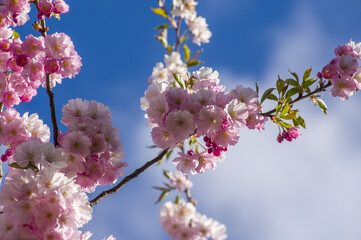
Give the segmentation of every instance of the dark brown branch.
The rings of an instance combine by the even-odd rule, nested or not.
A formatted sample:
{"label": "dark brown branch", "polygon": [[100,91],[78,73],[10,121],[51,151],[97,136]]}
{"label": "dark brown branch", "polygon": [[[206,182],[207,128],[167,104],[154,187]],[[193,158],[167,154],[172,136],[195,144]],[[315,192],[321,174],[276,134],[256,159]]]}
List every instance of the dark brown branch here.
{"label": "dark brown branch", "polygon": [[[58,128],[56,114],[54,97],[54,93],[52,92],[51,81],[51,76],[50,74],[46,74],[46,89],[49,99],[49,103],[50,107],[51,117],[53,128],[53,137],[54,145],[57,146],[58,144]],[[40,28],[37,29],[42,35],[45,38],[47,35],[48,28],[46,26],[45,19],[41,19],[43,20],[40,20]],[[38,4],[39,0],[34,0],[34,4],[39,12]]]}
{"label": "dark brown branch", "polygon": [[144,164],[143,166],[137,169],[131,174],[127,176],[120,182],[117,185],[110,189],[101,193],[96,197],[90,201],[90,205],[93,206],[97,204],[102,199],[109,195],[113,194],[117,192],[126,184],[133,179],[136,178],[143,172],[151,166],[161,160],[167,153],[169,149],[164,149],[158,156]]}
{"label": "dark brown branch", "polygon": [[[299,96],[295,99],[288,103],[291,105],[300,101],[306,98],[310,97],[315,94],[323,91],[330,86],[332,86],[331,82],[329,82],[325,85],[320,87],[315,89],[315,90],[310,93],[305,95],[301,95]],[[270,117],[271,115],[272,114],[276,112],[276,108],[265,113],[261,113],[258,115],[266,116]]]}
{"label": "dark brown branch", "polygon": [[179,52],[180,40],[180,31],[182,19],[183,18],[179,17],[176,30],[176,52]]}

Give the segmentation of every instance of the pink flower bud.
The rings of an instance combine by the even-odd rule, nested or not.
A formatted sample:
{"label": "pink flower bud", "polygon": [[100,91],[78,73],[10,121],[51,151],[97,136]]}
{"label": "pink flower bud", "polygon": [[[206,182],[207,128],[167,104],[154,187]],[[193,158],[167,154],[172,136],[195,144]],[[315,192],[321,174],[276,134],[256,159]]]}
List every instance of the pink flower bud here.
{"label": "pink flower bud", "polygon": [[60,14],[67,13],[69,10],[69,5],[68,5],[62,0],[56,0],[53,5],[54,8],[53,11],[55,14]]}
{"label": "pink flower bud", "polygon": [[28,60],[26,55],[24,54],[20,54],[22,55],[18,55],[16,58],[16,64],[21,67],[23,67],[27,64]]}
{"label": "pink flower bud", "polygon": [[282,143],[284,139],[280,133],[277,137],[277,141],[280,143]]}
{"label": "pink flower bud", "polygon": [[45,69],[46,73],[54,73],[58,71],[60,67],[59,62],[56,60],[51,58],[47,58],[45,61]]}
{"label": "pink flower bud", "polygon": [[290,137],[289,132],[285,131],[283,131],[282,136],[282,137],[288,141],[292,142],[291,141],[293,140],[291,136]]}
{"label": "pink flower bud", "polygon": [[293,127],[289,129],[288,134],[291,138],[295,139],[299,137],[300,135],[300,129],[297,127]]}

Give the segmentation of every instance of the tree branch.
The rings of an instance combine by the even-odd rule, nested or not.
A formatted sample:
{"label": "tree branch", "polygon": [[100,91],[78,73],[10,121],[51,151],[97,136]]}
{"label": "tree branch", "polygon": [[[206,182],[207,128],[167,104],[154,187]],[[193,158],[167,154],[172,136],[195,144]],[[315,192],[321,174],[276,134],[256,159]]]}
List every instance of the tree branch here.
{"label": "tree branch", "polygon": [[[310,93],[305,95],[301,95],[295,99],[288,103],[291,105],[300,101],[306,98],[310,97],[315,94],[323,91],[330,86],[332,86],[332,84],[333,83],[329,82],[325,85],[320,87],[315,89],[315,90]],[[258,115],[266,116],[270,117],[270,115],[276,112],[276,108],[265,113],[261,113]]]}
{"label": "tree branch", "polygon": [[[54,144],[55,146],[59,145],[58,142],[58,128],[56,114],[55,106],[54,93],[52,92],[51,81],[51,76],[50,74],[46,74],[46,88],[47,94],[49,98],[49,103],[50,107],[51,117],[53,128],[53,138]],[[45,18],[41,20],[40,21],[40,29],[37,29],[42,35],[45,38],[47,35],[48,28],[46,27]],[[38,4],[39,0],[34,0],[34,4],[39,12]]]}
{"label": "tree branch", "polygon": [[143,166],[137,169],[131,174],[127,176],[120,182],[114,187],[108,190],[101,193],[96,197],[90,201],[90,205],[93,206],[97,204],[102,199],[109,195],[113,194],[117,192],[126,184],[133,179],[137,177],[143,172],[151,166],[162,159],[167,153],[169,149],[168,147],[167,149],[163,150],[158,156],[144,164]]}

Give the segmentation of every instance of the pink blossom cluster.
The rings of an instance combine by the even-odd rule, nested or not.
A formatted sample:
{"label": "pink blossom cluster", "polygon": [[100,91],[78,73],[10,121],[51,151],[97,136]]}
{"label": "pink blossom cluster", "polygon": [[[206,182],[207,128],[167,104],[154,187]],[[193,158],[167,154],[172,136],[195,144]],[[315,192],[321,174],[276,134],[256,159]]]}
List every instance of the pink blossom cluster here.
{"label": "pink blossom cluster", "polygon": [[343,101],[348,100],[350,96],[354,94],[357,90],[361,89],[361,68],[359,65],[358,60],[361,60],[361,43],[356,43],[351,40],[348,44],[338,46],[334,51],[337,58],[332,59],[329,64],[326,65],[318,75],[319,78],[329,79],[333,86],[330,92],[332,96],[336,97],[336,96],[340,97]]}
{"label": "pink blossom cluster", "polygon": [[182,78],[186,78],[187,72],[187,68],[186,64],[182,61],[181,56],[178,52],[173,52],[169,55],[165,54],[164,59],[164,64],[161,62],[157,63],[153,70],[151,77],[152,82],[157,82],[159,83],[164,82],[168,84],[174,82],[174,78],[173,73],[179,74]]}
{"label": "pink blossom cluster", "polygon": [[81,191],[80,186],[75,183],[74,179],[66,176],[52,167],[48,167],[36,172],[31,169],[25,170],[21,170],[10,168],[0,195],[0,200],[2,212],[0,215],[0,238],[4,240],[25,239],[29,240],[68,239],[70,240],[83,239],[81,232],[77,230],[91,219],[92,209],[90,206],[87,195]]}
{"label": "pink blossom cluster", "polygon": [[180,171],[176,171],[174,174],[173,173],[169,179],[171,184],[175,187],[177,191],[182,192],[193,187],[193,183],[181,172]]}
{"label": "pink blossom cluster", "polygon": [[50,18],[52,14],[60,14],[67,13],[69,10],[69,6],[63,1],[65,0],[54,0],[54,2],[51,0],[40,0],[38,3],[38,9],[39,11],[37,15],[37,18],[40,20],[44,19],[44,17]]}
{"label": "pink blossom cluster", "polygon": [[222,224],[217,221],[210,218],[197,212],[195,206],[191,203],[187,203],[182,199],[176,204],[170,202],[166,202],[160,209],[160,215],[159,220],[162,225],[164,231],[166,231],[171,238],[177,240],[205,240],[209,239],[218,240],[222,240],[227,238],[225,225]]}
{"label": "pink blossom cluster", "polygon": [[50,74],[51,86],[54,87],[56,82],[61,83],[62,78],[72,78],[80,72],[81,62],[81,58],[74,49],[74,45],[69,36],[63,33],[55,33],[44,37],[35,37],[32,35],[28,35],[23,43],[19,38],[13,39],[5,39],[0,40],[0,97],[4,105],[9,108],[22,102],[29,102],[37,93],[37,88],[41,85],[45,87],[47,74]]}
{"label": "pink blossom cluster", "polygon": [[6,145],[10,146],[1,157],[2,162],[9,161],[11,164],[14,160],[12,158],[16,151],[16,147],[22,143],[30,140],[31,139],[36,139],[42,142],[48,142],[50,138],[50,130],[48,126],[44,124],[42,120],[40,120],[37,114],[30,114],[26,113],[21,116],[14,108],[10,108],[0,113],[0,145]]}
{"label": "pink blossom cluster", "polygon": [[169,148],[173,148],[179,143],[191,137],[194,138],[202,137],[204,139],[207,149],[200,153],[191,151],[186,154],[181,153],[179,157],[174,160],[177,166],[177,170],[187,173],[201,173],[207,170],[216,168],[216,162],[221,161],[221,157],[222,152],[226,151],[230,145],[235,145],[239,138],[238,129],[246,125],[250,129],[263,129],[266,118],[258,114],[260,110],[258,106],[258,97],[256,92],[250,88],[246,88],[240,85],[228,92],[224,92],[226,87],[219,85],[218,72],[214,71],[210,68],[206,68],[202,67],[199,71],[194,72],[190,78],[186,81],[189,85],[181,87],[179,82],[175,80],[173,82],[161,81],[153,81],[145,93],[145,97],[141,101],[143,110],[146,110],[149,120],[148,125],[152,126],[152,139],[156,146],[164,149]]}
{"label": "pink blossom cluster", "polygon": [[68,166],[62,171],[68,175],[76,175],[76,182],[81,186],[83,191],[89,192],[93,192],[98,185],[102,185],[111,184],[116,181],[119,176],[124,174],[124,168],[128,164],[120,161],[124,158],[124,153],[122,150],[122,144],[118,136],[120,131],[111,125],[111,113],[109,109],[102,104],[95,101],[88,101],[77,98],[70,100],[63,108],[63,114],[62,123],[69,128],[69,132],[64,133],[59,136],[59,142],[68,155]]}
{"label": "pink blossom cluster", "polygon": [[8,38],[12,35],[12,31],[9,27],[11,26],[16,27],[14,26],[19,26],[25,24],[29,19],[28,13],[30,12],[30,5],[28,0],[3,0],[1,1],[0,12],[0,38]]}
{"label": "pink blossom cluster", "polygon": [[298,138],[300,135],[300,129],[297,127],[293,127],[289,129],[287,130],[289,131],[283,131],[281,135],[280,133],[277,137],[277,141],[280,143],[282,143],[284,139],[285,139],[290,142],[294,139]]}

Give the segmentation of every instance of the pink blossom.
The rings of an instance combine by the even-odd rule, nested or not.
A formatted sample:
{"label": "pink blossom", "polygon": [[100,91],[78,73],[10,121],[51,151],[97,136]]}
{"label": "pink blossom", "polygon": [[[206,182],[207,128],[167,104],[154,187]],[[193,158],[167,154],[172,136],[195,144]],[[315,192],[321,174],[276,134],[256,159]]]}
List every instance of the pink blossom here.
{"label": "pink blossom", "polygon": [[179,156],[173,160],[173,162],[176,166],[178,171],[183,172],[181,173],[187,174],[192,173],[190,174],[195,174],[196,172],[195,170],[198,164],[198,163],[193,155],[187,154],[181,153],[183,152],[178,152]]}
{"label": "pink blossom", "polygon": [[335,77],[337,78],[333,78],[330,80],[333,85],[332,89],[330,91],[331,95],[335,97],[337,96],[341,98],[342,101],[348,100],[349,97],[355,93],[356,89],[356,84],[354,80],[350,77],[345,77],[341,78]]}
{"label": "pink blossom", "polygon": [[322,73],[322,77],[326,79],[330,79],[338,76],[338,72],[337,68],[335,64],[327,64],[324,68],[323,66]]}
{"label": "pink blossom", "polygon": [[59,60],[66,57],[71,57],[74,51],[74,47],[73,43],[70,38],[70,37],[63,33],[55,33],[51,35],[47,35],[45,39],[45,50],[48,55],[49,56]]}
{"label": "pink blossom", "polygon": [[45,72],[49,74],[50,73],[56,73],[60,68],[60,66],[58,60],[50,58],[46,58],[44,64],[44,66]]}
{"label": "pink blossom", "polygon": [[177,110],[179,111],[175,111],[171,112],[166,116],[165,123],[166,128],[172,133],[177,140],[177,141],[181,141],[188,138],[191,134],[195,133],[196,127],[193,117],[191,113],[187,111]]}
{"label": "pink blossom", "polygon": [[60,64],[60,73],[62,77],[74,78],[80,71],[82,65],[81,58],[78,54],[74,54],[73,56],[63,58],[63,60]]}
{"label": "pink blossom", "polygon": [[257,104],[258,97],[256,92],[253,89],[249,88],[245,88],[241,85],[237,85],[235,89],[232,89],[230,93],[232,97],[239,100],[239,101],[244,103],[248,105],[249,104]]}
{"label": "pink blossom", "polygon": [[52,10],[53,12],[53,6],[52,1],[48,0],[40,0],[38,3],[39,12],[43,15],[47,16],[49,18],[51,15]]}
{"label": "pink blossom", "polygon": [[2,101],[5,107],[6,106],[7,108],[11,108],[15,105],[18,105],[20,103],[20,99],[16,92],[12,91],[7,91],[3,96]]}
{"label": "pink blossom", "polygon": [[60,145],[67,151],[73,154],[84,156],[86,156],[90,154],[90,150],[91,142],[89,138],[81,132],[80,131],[76,131],[74,132],[70,132],[65,134],[60,138],[61,140]]}
{"label": "pink blossom", "polygon": [[357,71],[358,65],[357,58],[353,56],[349,55],[342,55],[339,59],[339,67],[342,73],[346,75],[352,75]]}
{"label": "pink blossom", "polygon": [[68,5],[62,0],[54,0],[53,6],[54,8],[54,13],[56,14],[60,14],[67,13],[69,10],[69,5]]}
{"label": "pink blossom", "polygon": [[202,107],[199,113],[197,124],[198,128],[196,133],[203,135],[208,135],[218,131],[222,125],[223,119],[224,119],[226,115],[223,109],[220,108],[216,106],[210,106],[206,107]]}
{"label": "pink blossom", "polygon": [[177,190],[177,191],[182,192],[183,192],[187,189],[188,189],[192,188],[193,184],[182,172],[178,171],[177,171],[170,177],[170,181],[172,185],[173,184]]}
{"label": "pink blossom", "polygon": [[174,148],[175,146],[178,142],[176,138],[174,137],[173,133],[165,128],[161,127],[154,127],[153,129],[152,127],[151,135],[154,142],[157,147],[165,149],[168,148]]}
{"label": "pink blossom", "polygon": [[215,137],[214,138],[215,143],[220,146],[223,147],[227,147],[230,145],[235,145],[238,141],[239,139],[238,128],[234,127],[228,127],[226,128],[225,128],[216,133]]}
{"label": "pink blossom", "polygon": [[289,136],[293,138],[294,139],[298,138],[300,135],[300,129],[297,127],[293,127],[289,129],[288,132]]}
{"label": "pink blossom", "polygon": [[22,50],[28,57],[33,58],[37,55],[41,53],[45,50],[44,39],[41,35],[41,37],[35,37],[31,34],[26,37],[25,41],[21,44],[21,48]]}

